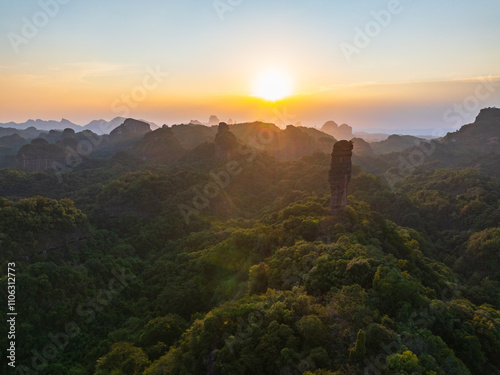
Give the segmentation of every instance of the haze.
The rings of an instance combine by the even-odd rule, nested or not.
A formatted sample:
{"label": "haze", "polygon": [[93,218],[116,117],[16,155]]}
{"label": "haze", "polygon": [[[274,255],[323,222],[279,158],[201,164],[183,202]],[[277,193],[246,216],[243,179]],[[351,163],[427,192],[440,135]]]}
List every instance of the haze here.
{"label": "haze", "polygon": [[[34,1],[3,2],[0,14],[0,87],[0,122],[23,122],[30,118],[59,119],[63,117],[82,124],[97,118],[111,119],[117,116],[140,118],[162,124],[186,123],[193,119],[206,120],[214,113],[222,120],[251,121],[259,119],[276,122],[281,126],[291,123],[318,127],[328,120],[349,124],[357,130],[387,129],[401,133],[413,129],[454,128],[471,121],[481,108],[498,104],[500,80],[498,46],[500,2],[494,0],[472,1],[458,0],[429,1],[360,1],[302,0],[202,1],[196,0],[160,1]],[[271,69],[289,78],[280,84],[287,89],[255,95],[256,81]],[[260,86],[275,87],[272,80]]]}

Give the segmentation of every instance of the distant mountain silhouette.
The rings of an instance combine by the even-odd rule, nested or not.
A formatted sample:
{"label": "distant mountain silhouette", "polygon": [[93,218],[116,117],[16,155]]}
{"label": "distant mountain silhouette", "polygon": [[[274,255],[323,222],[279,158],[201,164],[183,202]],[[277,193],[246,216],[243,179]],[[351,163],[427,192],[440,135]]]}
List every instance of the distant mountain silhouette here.
{"label": "distant mountain silhouette", "polygon": [[349,140],[353,138],[352,126],[351,128],[348,124],[343,124],[339,126],[333,121],[328,121],[322,126],[321,130],[325,133],[330,135],[339,140]]}
{"label": "distant mountain silhouette", "polygon": [[26,139],[22,137],[18,134],[13,134],[6,136],[0,137],[0,158],[2,158],[6,155],[15,155],[21,147],[28,143]]}
{"label": "distant mountain silhouette", "polygon": [[124,121],[121,125],[116,128],[108,135],[101,135],[102,139],[97,148],[93,150],[92,156],[100,158],[106,158],[120,151],[124,151],[128,150],[137,142],[143,138],[145,134],[152,132],[149,124],[145,122],[129,118]]}
{"label": "distant mountain silhouette", "polygon": [[280,132],[282,130],[274,124],[257,121],[257,122],[234,124],[229,126],[232,132],[239,139],[244,141],[250,145],[256,147],[260,147],[267,143],[271,140],[275,139]]}
{"label": "distant mountain silhouette", "polygon": [[62,130],[66,128],[70,128],[79,131],[82,127],[64,118],[59,121],[51,120],[47,121],[39,119],[35,120],[31,119],[23,123],[17,123],[13,122],[5,123],[0,123],[0,127],[4,128],[25,129],[33,127],[39,130],[43,130],[47,131],[54,130]]}
{"label": "distant mountain silhouette", "polygon": [[[90,130],[94,133],[101,135],[102,134],[108,134],[117,127],[121,125],[126,119],[122,117],[117,117],[110,121],[102,120],[94,120],[84,126],[76,124],[64,118],[59,121],[49,120],[48,121],[39,119],[35,120],[29,120],[23,123],[17,123],[13,122],[5,123],[0,123],[0,134],[6,128],[21,130],[32,128],[45,131],[56,130],[63,130],[67,128],[75,130],[76,132],[80,132],[84,130]],[[144,121],[148,123],[152,130],[160,128],[155,123]],[[4,135],[10,135],[9,133]]]}
{"label": "distant mountain silhouette", "polygon": [[374,142],[370,143],[371,148],[373,151],[373,153],[378,155],[383,154],[394,152],[400,152],[411,147],[418,145],[420,142],[425,141],[425,139],[412,136],[404,135],[390,135],[386,140],[378,142]]}
{"label": "distant mountain silhouette", "polygon": [[[233,136],[239,142],[247,145],[261,151],[265,151],[279,159],[286,160],[294,159],[304,155],[311,154],[315,151],[331,152],[332,147],[336,140],[335,138],[325,133],[314,128],[290,126],[283,130],[273,124],[258,121],[249,123],[242,123],[230,125],[223,123],[223,130],[219,127],[211,127],[200,125],[191,124],[187,125],[173,125],[172,130],[181,143],[187,148],[193,149],[205,143],[221,142],[226,134],[225,130],[230,129],[227,137],[231,137],[231,142],[234,142]],[[215,154],[221,156],[221,147],[216,145],[215,148]],[[200,152],[205,154],[209,151],[204,147]]]}
{"label": "distant mountain silhouette", "polygon": [[351,141],[354,145],[353,152],[355,155],[373,155],[374,153],[372,148],[370,144],[362,138],[356,138],[358,137],[351,139]]}
{"label": "distant mountain silhouette", "polygon": [[128,141],[141,138],[147,133],[151,131],[150,125],[146,122],[135,120],[130,118],[125,120],[123,124],[114,129],[110,134],[110,140],[115,143]]}
{"label": "distant mountain silhouette", "polygon": [[144,160],[160,160],[164,162],[175,162],[182,158],[185,154],[186,150],[177,138],[176,138],[172,129],[164,125],[163,127],[151,132],[147,132],[142,139],[133,145],[132,149],[132,153]]}
{"label": "distant mountain silhouette", "polygon": [[[89,123],[82,128],[89,130],[99,135],[104,134],[109,134],[115,129],[121,125],[125,122],[126,118],[122,117],[117,117],[109,121],[107,121],[102,119],[98,120],[94,120]],[[149,124],[152,131],[160,128],[159,126],[152,122],[147,121],[143,120],[139,120]]]}
{"label": "distant mountain silhouette", "polygon": [[[357,154],[353,160],[367,172],[377,174],[383,174],[387,172],[397,179],[407,176],[425,165],[430,165],[434,168],[463,168],[472,167],[477,168],[492,176],[500,177],[500,170],[498,166],[500,162],[500,109],[494,108],[482,109],[473,124],[463,125],[458,131],[449,133],[443,138],[430,141],[415,137],[393,135],[385,141],[372,143],[370,145],[378,154],[373,156],[367,155],[362,156]],[[406,145],[410,145],[402,150]]]}
{"label": "distant mountain silhouette", "polygon": [[379,142],[385,140],[389,137],[390,134],[384,133],[378,133],[358,132],[353,132],[353,136],[356,138],[360,138],[370,143],[371,142]]}
{"label": "distant mountain silhouette", "polygon": [[15,158],[15,166],[22,169],[29,170],[40,171],[52,168],[55,163],[65,163],[67,156],[67,154],[63,148],[54,144],[50,144],[44,139],[39,138],[34,140],[29,144],[22,146]]}
{"label": "distant mountain silhouette", "polygon": [[12,134],[16,134],[20,136],[25,139],[33,139],[39,137],[39,135],[45,132],[46,131],[40,131],[33,127],[30,127],[26,129],[4,128],[0,128],[0,137],[14,135]]}
{"label": "distant mountain silhouette", "polygon": [[[150,123],[133,119],[123,119],[118,117],[108,122],[99,119],[85,126],[71,126],[61,129],[39,130],[32,126],[24,130],[13,128],[0,128],[0,161],[3,166],[16,166],[23,169],[40,170],[50,168],[52,163],[66,158],[68,154],[77,153],[86,148],[89,152],[79,156],[87,160],[105,159],[116,154],[126,155],[134,160],[155,161],[170,163],[180,160],[196,160],[216,157],[226,159],[238,158],[237,145],[246,145],[281,160],[293,160],[318,151],[329,154],[334,143],[339,139],[328,133],[337,133],[338,137],[353,135],[350,126],[339,127],[333,120],[324,124],[323,131],[313,128],[290,125],[284,130],[271,123],[259,122],[232,124],[221,123],[217,126],[208,126],[195,124],[166,126],[152,131]],[[487,155],[500,153],[500,109],[488,108],[480,112],[474,123],[465,125],[458,131],[448,134],[441,140],[436,140],[425,146],[427,140],[415,136],[392,135],[382,141],[370,143],[359,137],[353,138],[355,162],[360,164],[373,173],[381,173],[391,167],[399,168],[403,160],[422,160],[444,166],[459,163],[464,166],[470,165],[474,160],[492,170],[496,162]],[[106,126],[114,127],[109,134],[99,135],[92,131],[107,131]],[[32,121],[28,123],[49,126],[52,122]],[[422,154],[422,146],[430,150],[419,159],[416,157]],[[56,124],[70,124],[66,119]]]}
{"label": "distant mountain silhouette", "polygon": [[481,110],[474,123],[462,126],[457,132],[449,133],[442,140],[442,144],[454,145],[458,147],[476,150],[485,153],[491,152],[498,153],[500,152],[500,109],[496,108],[488,108]]}
{"label": "distant mountain silhouette", "polygon": [[181,125],[173,125],[171,128],[173,132],[177,139],[181,142],[183,146],[190,149],[195,147],[205,142],[213,142],[217,133],[217,127],[209,127],[202,125],[191,124],[187,125],[183,124]]}
{"label": "distant mountain silhouette", "polygon": [[208,126],[214,126],[219,125],[220,121],[218,117],[214,115],[211,115],[209,119]]}
{"label": "distant mountain silhouette", "polygon": [[197,120],[191,120],[189,124],[190,125],[204,125],[203,123]]}
{"label": "distant mountain silhouette", "polygon": [[26,139],[25,139],[18,134],[14,134],[12,135],[0,137],[0,147],[10,147],[17,144],[21,144],[21,145],[26,143]]}
{"label": "distant mountain silhouette", "polygon": [[221,121],[219,119],[216,115],[211,115],[209,118],[208,122],[204,123],[198,120],[191,120],[189,124],[192,125],[199,125],[214,126],[218,126]]}
{"label": "distant mountain silhouette", "polygon": [[126,119],[122,117],[117,117],[110,121],[107,121],[102,119],[98,120],[94,120],[84,126],[85,129],[90,130],[95,133],[100,135],[103,134],[108,134],[123,123]]}
{"label": "distant mountain silhouette", "polygon": [[215,138],[215,154],[216,158],[221,159],[229,160],[234,158],[237,156],[238,142],[236,137],[230,130],[228,124],[221,122],[218,127],[218,131]]}
{"label": "distant mountain silhouette", "polygon": [[278,147],[273,154],[279,159],[286,160],[290,160],[313,153],[315,148],[315,138],[310,135],[300,127],[296,127],[292,125],[288,125],[285,130],[280,132],[278,138]]}

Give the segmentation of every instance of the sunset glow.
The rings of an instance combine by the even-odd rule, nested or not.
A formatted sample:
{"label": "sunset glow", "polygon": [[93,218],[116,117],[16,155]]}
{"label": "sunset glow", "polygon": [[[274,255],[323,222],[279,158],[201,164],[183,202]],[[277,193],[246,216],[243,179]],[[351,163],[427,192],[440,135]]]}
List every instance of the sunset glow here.
{"label": "sunset glow", "polygon": [[254,95],[269,101],[275,101],[283,99],[291,95],[292,93],[292,86],[291,81],[287,74],[279,70],[268,70],[260,75],[255,82]]}
{"label": "sunset glow", "polygon": [[313,0],[3,0],[0,14],[0,297],[5,311],[0,374],[100,375],[261,374],[313,375],[414,374],[500,375],[500,21],[500,0]]}
{"label": "sunset glow", "polygon": [[[378,128],[418,128],[449,127],[445,115],[450,109],[465,122],[471,121],[479,109],[478,105],[462,114],[455,106],[463,105],[465,98],[474,94],[482,79],[489,79],[492,85],[500,85],[498,66],[500,49],[491,48],[500,29],[496,16],[500,11],[500,2],[485,0],[484,7],[462,0],[435,2],[401,2],[399,7],[389,10],[387,1],[341,2],[324,1],[244,2],[215,10],[211,2],[181,1],[141,3],[117,1],[58,2],[58,6],[48,13],[34,0],[6,4],[0,15],[0,31],[4,37],[0,39],[0,122],[23,122],[30,118],[59,119],[63,117],[82,124],[97,118],[111,119],[117,116],[145,118],[158,123],[171,125],[195,120],[206,121],[212,114],[223,120],[253,121],[257,119],[274,120],[276,111],[284,112],[284,106],[305,126],[321,127],[328,120],[345,122],[359,129]],[[500,96],[500,90],[486,90],[481,107],[494,106]],[[422,18],[430,20],[423,29]],[[196,26],[186,28],[185,20]]]}

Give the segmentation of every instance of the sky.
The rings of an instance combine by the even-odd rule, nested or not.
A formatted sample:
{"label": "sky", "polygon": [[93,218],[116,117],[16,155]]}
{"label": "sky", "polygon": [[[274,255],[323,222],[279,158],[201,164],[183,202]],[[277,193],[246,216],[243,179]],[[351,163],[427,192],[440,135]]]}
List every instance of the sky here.
{"label": "sky", "polygon": [[[370,0],[99,0],[2,1],[0,8],[0,122],[23,122],[29,119],[67,119],[83,125],[95,119],[111,119],[117,116],[131,117],[168,125],[195,120],[206,121],[213,113],[224,121],[272,121],[281,126],[290,124],[319,127],[329,120],[348,124],[358,131],[390,130],[397,133],[418,129],[425,133],[441,129],[451,129],[472,121],[481,108],[500,105],[500,51],[498,47],[500,0]],[[286,81],[285,93],[275,101],[269,100],[270,94],[283,82],[271,80],[274,73]],[[259,84],[261,76],[270,76],[266,85]]]}

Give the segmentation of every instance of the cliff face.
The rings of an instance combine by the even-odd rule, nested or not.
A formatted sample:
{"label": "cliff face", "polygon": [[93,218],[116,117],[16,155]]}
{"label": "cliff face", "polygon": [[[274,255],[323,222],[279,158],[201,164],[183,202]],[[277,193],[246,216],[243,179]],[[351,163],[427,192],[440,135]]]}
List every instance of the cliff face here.
{"label": "cliff face", "polygon": [[482,110],[481,110],[474,123],[465,125],[459,130],[453,133],[449,133],[443,138],[442,143],[446,144],[459,146],[467,149],[471,149],[483,153],[500,153],[500,109],[496,108],[487,108]]}
{"label": "cliff face", "polygon": [[425,141],[423,138],[419,138],[414,136],[406,135],[390,135],[386,140],[378,142],[374,142],[370,143],[371,148],[374,154],[378,155],[383,154],[394,152],[400,152],[409,148],[420,144],[420,142]]}
{"label": "cliff face", "polygon": [[17,153],[22,146],[28,143],[27,140],[22,137],[19,134],[15,133],[14,134],[0,137],[0,167],[9,167],[15,165],[15,158]]}
{"label": "cliff face", "polygon": [[331,167],[329,174],[329,181],[331,190],[330,213],[334,214],[347,206],[347,187],[351,179],[352,165],[351,159],[352,155],[353,145],[352,143],[344,140],[335,143],[332,154]]}
{"label": "cliff face", "polygon": [[175,136],[181,143],[185,147],[189,149],[194,148],[199,145],[206,142],[213,142],[217,133],[217,127],[208,127],[201,124],[194,124],[192,123],[188,125],[174,125],[170,128],[173,132]]}
{"label": "cliff face", "polygon": [[64,164],[67,156],[65,150],[61,147],[53,144],[49,144],[46,140],[38,138],[38,139],[33,140],[30,144],[22,146],[15,159],[15,163],[16,167],[27,170],[41,171],[52,168],[55,163],[59,163]]}
{"label": "cliff face", "polygon": [[115,129],[110,133],[110,141],[114,143],[120,143],[129,141],[136,140],[143,137],[147,133],[151,132],[150,124],[129,118],[121,125]]}
{"label": "cliff face", "polygon": [[13,134],[8,136],[0,137],[0,153],[3,154],[9,152],[15,154],[17,150],[25,144],[27,143],[26,139],[17,134]]}
{"label": "cliff face", "polygon": [[354,138],[350,141],[353,143],[354,149],[353,151],[355,155],[364,156],[370,156],[374,154],[374,153],[369,143],[364,140],[365,139],[359,138]]}
{"label": "cliff face", "polygon": [[275,154],[276,157],[282,160],[290,160],[301,157],[305,155],[312,154],[317,146],[314,138],[301,128],[292,125],[288,125],[285,130],[281,131],[278,136],[278,148]]}
{"label": "cliff face", "polygon": [[231,125],[230,128],[231,132],[239,139],[245,142],[254,147],[257,147],[269,144],[272,140],[276,141],[280,132],[280,128],[275,125],[270,123],[258,122],[253,122],[251,123],[242,123]]}
{"label": "cliff face", "polygon": [[174,162],[185,156],[186,150],[175,136],[172,130],[166,126],[161,127],[163,128],[148,133],[139,141],[133,146],[133,153],[145,160],[160,160],[166,162]]}
{"label": "cliff face", "polygon": [[225,122],[221,122],[218,128],[218,132],[215,138],[215,154],[216,158],[220,159],[224,159],[228,160],[236,157],[237,155],[238,142],[236,136],[230,131],[229,127]]}

